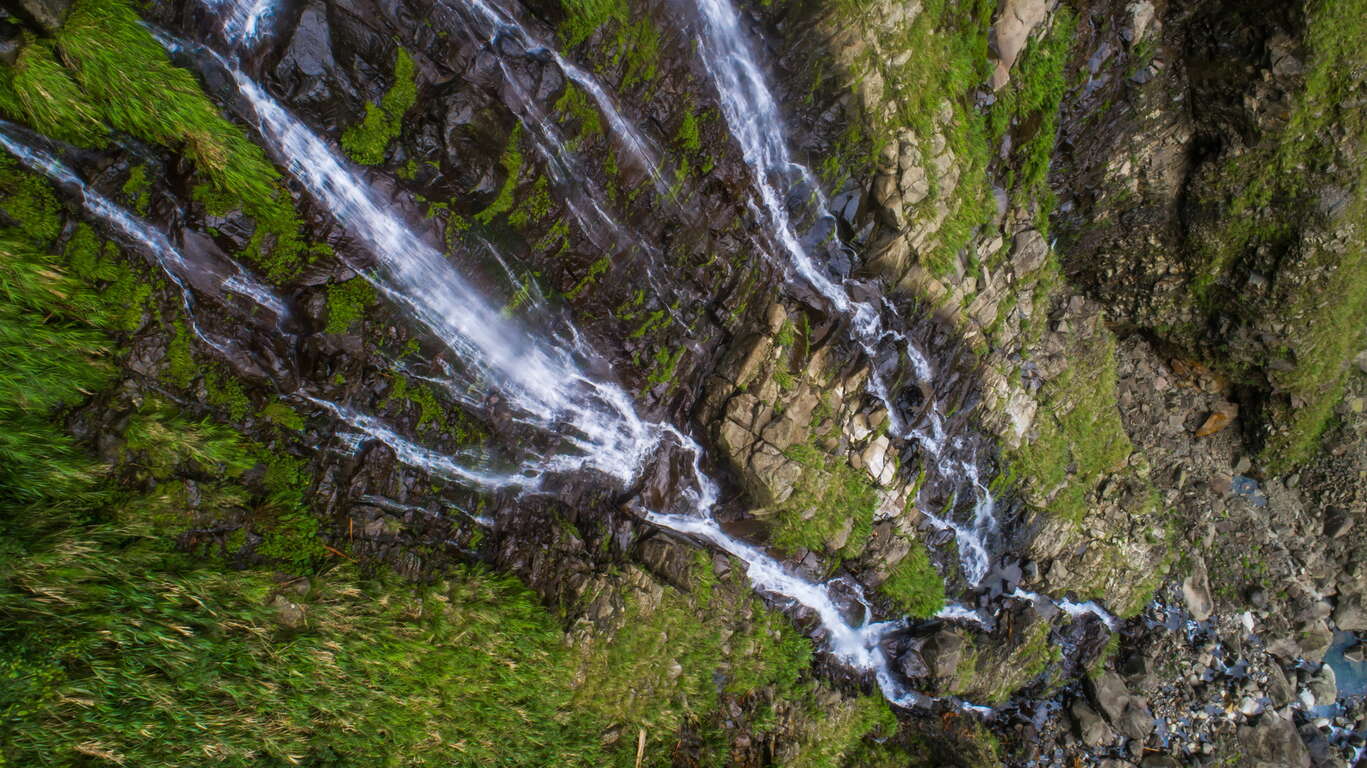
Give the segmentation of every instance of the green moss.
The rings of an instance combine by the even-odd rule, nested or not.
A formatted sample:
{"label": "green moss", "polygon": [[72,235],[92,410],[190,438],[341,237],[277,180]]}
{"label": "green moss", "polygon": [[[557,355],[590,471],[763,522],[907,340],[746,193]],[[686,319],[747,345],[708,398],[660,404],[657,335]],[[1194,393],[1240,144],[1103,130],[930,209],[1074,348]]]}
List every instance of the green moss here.
{"label": "green moss", "polygon": [[805,712],[805,722],[800,741],[793,757],[781,763],[784,768],[841,768],[845,766],[868,766],[888,764],[882,761],[891,756],[899,759],[892,765],[906,765],[907,755],[878,754],[885,751],[875,740],[891,736],[897,729],[897,719],[884,699],[877,696],[865,696],[857,699],[849,705],[833,709],[813,706]]}
{"label": "green moss", "polygon": [[542,220],[550,213],[552,205],[548,178],[543,174],[538,176],[527,199],[520,204],[508,217],[509,224],[520,228]]}
{"label": "green moss", "polygon": [[913,540],[908,554],[897,564],[878,590],[889,598],[900,612],[914,618],[929,618],[945,606],[945,588],[943,579],[931,561],[924,545],[918,540]]}
{"label": "green moss", "polygon": [[679,127],[675,136],[675,140],[684,151],[691,152],[698,152],[701,148],[701,140],[698,120],[695,105],[691,103],[686,103],[683,112]]}
{"label": "green moss", "polygon": [[1071,338],[1066,352],[1071,365],[1040,389],[1040,406],[1035,424],[1037,437],[1010,454],[1014,470],[1041,495],[1056,494],[1049,506],[1049,513],[1080,524],[1089,510],[1086,499],[1103,475],[1120,467],[1134,450],[1120,419],[1116,401],[1115,337],[1108,331],[1100,327],[1089,339]]}
{"label": "green moss", "polygon": [[596,107],[585,92],[572,82],[567,82],[563,91],[555,105],[555,110],[560,114],[574,121],[577,125],[574,138],[570,140],[570,150],[578,151],[583,144],[604,133],[602,122]]}
{"label": "green moss", "polygon": [[828,542],[848,526],[850,531],[847,541],[838,553],[845,558],[855,557],[863,550],[872,529],[872,519],[878,500],[876,490],[863,472],[811,445],[798,445],[787,450],[784,455],[804,468],[788,498],[776,507],[771,537],[774,544],[788,550],[800,548],[823,552]]}
{"label": "green moss", "polygon": [[475,219],[486,226],[497,216],[511,210],[515,203],[515,194],[524,161],[520,146],[523,131],[520,122],[512,130],[500,162],[505,174],[504,181],[494,201],[488,206],[474,215]]}
{"label": "green moss", "polygon": [[612,21],[622,25],[629,23],[630,13],[626,0],[562,0],[562,8],[566,15],[559,28],[559,34],[566,49],[573,48],[585,40],[600,28]]}
{"label": "green moss", "polygon": [[365,165],[376,165],[383,162],[388,145],[401,133],[404,115],[417,103],[416,67],[412,58],[405,48],[399,46],[397,50],[392,84],[379,103],[367,103],[365,116],[360,123],[350,126],[343,132],[340,142],[343,149],[355,162]]}
{"label": "green moss", "polygon": [[233,423],[241,423],[252,410],[252,403],[239,381],[230,373],[217,366],[208,371],[204,377],[208,403],[225,411]]}
{"label": "green moss", "polygon": [[361,276],[341,283],[330,284],[327,289],[328,317],[324,332],[334,334],[347,332],[356,322],[364,318],[367,309],[376,302],[376,294],[373,285]]}
{"label": "green moss", "polygon": [[[734,583],[719,582],[712,572],[711,557],[699,551],[689,578],[689,592],[667,588],[653,597],[637,592],[630,593],[617,630],[588,646],[580,646],[576,677],[583,681],[573,700],[574,709],[599,727],[620,729],[627,737],[613,764],[634,765],[637,732],[646,731],[645,766],[669,766],[678,729],[687,722],[706,738],[716,729],[721,692],[732,696],[793,694],[810,665],[811,645],[783,616],[767,609],[746,584],[738,567]],[[727,752],[713,745],[705,764],[723,764]]]}
{"label": "green moss", "polygon": [[301,431],[305,428],[305,420],[300,414],[284,402],[274,401],[265,406],[261,411],[261,416],[268,421],[288,430]]}
{"label": "green moss", "polygon": [[162,375],[169,383],[182,388],[187,387],[199,374],[199,368],[193,357],[189,330],[184,322],[178,319],[172,323],[172,335],[166,349],[166,365]]}
{"label": "green moss", "polygon": [[396,400],[416,405],[419,410],[418,428],[420,429],[430,423],[436,423],[440,429],[445,430],[448,423],[446,410],[441,405],[432,388],[425,382],[413,383],[408,377],[401,374],[395,374],[392,379],[392,388],[381,404],[382,406]]}
{"label": "green moss", "polygon": [[143,215],[147,213],[150,203],[150,196],[151,182],[147,177],[145,165],[136,165],[131,168],[127,179],[122,187],[122,191],[132,202],[132,207],[138,214]]}

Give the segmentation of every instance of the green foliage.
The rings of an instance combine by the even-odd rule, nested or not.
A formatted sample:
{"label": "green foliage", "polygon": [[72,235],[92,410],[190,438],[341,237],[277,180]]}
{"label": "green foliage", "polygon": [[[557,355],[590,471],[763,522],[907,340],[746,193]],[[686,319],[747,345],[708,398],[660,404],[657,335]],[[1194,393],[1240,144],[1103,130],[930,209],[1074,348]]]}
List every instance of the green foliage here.
{"label": "green foliage", "polygon": [[417,103],[416,69],[413,59],[406,49],[400,46],[397,51],[392,85],[377,104],[367,102],[365,115],[362,122],[351,126],[343,132],[340,142],[343,149],[355,162],[365,165],[377,165],[383,162],[387,147],[401,133],[404,115]]}
{"label": "green foliage", "polygon": [[[127,0],[77,0],[61,29],[51,39],[29,40],[16,64],[0,72],[0,111],[43,132],[85,146],[101,146],[110,128],[183,154],[209,182],[202,194],[213,194],[221,209],[239,208],[256,221],[257,229],[246,257],[276,283],[296,275],[305,257],[299,221],[278,174],[261,149],[249,141],[243,131],[223,118],[189,72],[173,66]],[[136,207],[145,199],[140,191],[132,189]]]}
{"label": "green foliage", "polygon": [[897,731],[897,720],[885,700],[877,696],[866,696],[855,700],[852,704],[833,709],[811,705],[805,714],[807,726],[793,757],[781,763],[784,768],[841,768],[845,766],[869,766],[890,764],[886,760],[901,758],[892,765],[906,765],[906,756],[888,755],[886,750],[873,739],[886,738]]}
{"label": "green foliage", "polygon": [[[811,646],[781,615],[770,612],[745,584],[738,568],[732,570],[738,577],[734,584],[719,583],[712,572],[711,557],[699,552],[687,594],[670,588],[656,594],[633,593],[629,598],[618,630],[594,645],[580,648],[576,678],[583,680],[572,701],[576,713],[601,727],[619,728],[632,736],[644,728],[648,737],[644,766],[669,766],[677,729],[686,722],[702,725],[718,708],[719,680],[725,680],[725,692],[736,696],[767,690],[772,694],[792,694],[810,664]],[[612,764],[633,766],[635,749],[618,752]],[[725,754],[712,755],[719,761]]]}
{"label": "green foliage", "polygon": [[1077,16],[1065,6],[1054,14],[1048,33],[1042,38],[1031,38],[1014,68],[1010,85],[999,93],[989,115],[989,135],[992,145],[998,145],[1010,126],[1033,125],[1033,132],[1018,142],[1017,154],[1019,166],[1008,185],[1018,202],[1027,203],[1031,199],[1050,195],[1047,178],[1056,138],[1059,107],[1067,87],[1065,70],[1077,26]]}
{"label": "green foliage", "polygon": [[660,32],[649,15],[644,15],[634,22],[627,0],[561,0],[565,16],[559,28],[559,35],[566,49],[576,47],[602,28],[614,31],[612,46],[605,46],[611,50],[613,63],[623,67],[621,88],[629,89],[638,84],[653,82],[657,74],[659,58]]}
{"label": "green foliage", "polygon": [[925,547],[919,540],[912,540],[910,552],[895,566],[888,577],[879,588],[880,592],[892,600],[899,611],[914,618],[929,618],[945,606],[945,588],[943,579],[931,561]]}
{"label": "green foliage", "polygon": [[1070,338],[1066,353],[1071,365],[1040,389],[1040,406],[1035,424],[1038,436],[1012,453],[1013,469],[1041,495],[1057,492],[1049,506],[1049,513],[1080,524],[1089,510],[1086,499],[1103,475],[1118,468],[1132,453],[1133,447],[1121,421],[1116,402],[1115,337],[1100,327],[1089,339]]}
{"label": "green foliage", "polygon": [[604,133],[602,122],[596,107],[585,92],[572,82],[567,81],[564,90],[555,105],[555,111],[568,117],[577,123],[576,135],[569,141],[570,149],[577,151],[586,142]]}
{"label": "green foliage", "polygon": [[302,431],[305,426],[305,420],[300,414],[284,402],[274,401],[265,406],[261,412],[261,416],[268,421],[286,429],[296,431]]}
{"label": "green foliage", "polygon": [[359,276],[341,283],[330,284],[327,289],[327,298],[328,316],[324,332],[338,334],[347,332],[353,324],[364,317],[367,310],[376,300],[375,289],[369,281]]}
{"label": "green foliage", "polygon": [[190,338],[190,333],[184,321],[177,319],[172,322],[172,334],[166,349],[166,365],[162,375],[169,383],[182,388],[187,387],[199,374],[199,368],[194,360]]}
{"label": "green foliage", "polygon": [[1341,215],[1347,237],[1346,245],[1336,252],[1323,243],[1305,242],[1310,273],[1320,277],[1292,288],[1282,316],[1294,319],[1297,334],[1293,370],[1271,374],[1276,385],[1291,396],[1294,404],[1283,428],[1273,433],[1262,454],[1272,472],[1287,471],[1312,456],[1342,396],[1352,360],[1367,336],[1361,320],[1367,313],[1367,166],[1332,156],[1336,136],[1346,135],[1361,141],[1367,138],[1367,116],[1352,104],[1354,87],[1360,89],[1367,53],[1361,43],[1367,32],[1367,0],[1317,1],[1309,5],[1307,39],[1311,54],[1305,89],[1277,148],[1275,160],[1258,169],[1261,183],[1280,186],[1276,194],[1300,196],[1305,210],[1311,210],[1320,190],[1294,187],[1305,182],[1304,166],[1344,162],[1349,169],[1350,201]]}
{"label": "green foliage", "polygon": [[88,224],[82,222],[76,224],[65,247],[65,257],[72,275],[94,288],[99,294],[102,306],[92,308],[87,318],[93,325],[111,331],[134,332],[140,327],[151,300],[153,281],[131,266],[126,259],[121,258],[112,243],[102,243]]}
{"label": "green foliage", "polygon": [[252,403],[239,381],[225,370],[215,367],[207,371],[205,377],[207,400],[210,404],[222,409],[228,413],[230,422],[241,423],[252,410]]}
{"label": "green foliage", "polygon": [[166,550],[156,532],[127,523],[73,528],[40,538],[0,570],[0,611],[8,618],[0,631],[0,754],[12,765],[83,765],[93,758],[143,766],[305,764],[339,766],[412,765],[457,766],[600,765],[595,735],[566,729],[559,714],[569,695],[568,665],[559,630],[526,590],[509,579],[475,569],[458,571],[449,587],[413,589],[390,580],[364,581],[344,567],[301,597],[304,624],[293,630],[277,619],[276,587],[267,571],[226,572]]}
{"label": "green foliage", "polygon": [[418,405],[419,415],[417,426],[420,429],[430,423],[436,423],[440,429],[445,430],[448,422],[446,413],[432,388],[425,382],[414,383],[404,374],[395,374],[392,379],[392,387],[382,404],[383,405],[395,400]]}
{"label": "green foliage", "polygon": [[562,7],[565,13],[565,18],[558,29],[565,49],[574,48],[603,26],[613,21],[623,26],[629,22],[630,12],[626,0],[562,0]]}
{"label": "green foliage", "polygon": [[21,50],[13,68],[0,68],[0,110],[13,119],[26,122],[45,135],[81,146],[104,147],[106,130],[102,124],[99,110],[87,102],[79,87],[60,63],[50,41],[29,41]]}
{"label": "green foliage", "polygon": [[791,495],[776,507],[771,537],[774,544],[789,551],[800,547],[821,552],[829,541],[848,526],[850,531],[847,541],[838,553],[847,558],[857,556],[863,549],[871,532],[873,515],[878,503],[876,490],[864,472],[814,446],[803,444],[787,449],[786,456],[803,467],[803,471],[794,485]]}

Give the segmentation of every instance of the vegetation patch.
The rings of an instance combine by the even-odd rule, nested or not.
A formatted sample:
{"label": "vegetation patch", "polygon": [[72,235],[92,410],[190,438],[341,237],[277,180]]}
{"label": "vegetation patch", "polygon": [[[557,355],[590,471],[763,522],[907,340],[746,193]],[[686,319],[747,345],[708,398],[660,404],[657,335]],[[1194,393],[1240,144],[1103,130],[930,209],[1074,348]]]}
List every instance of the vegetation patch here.
{"label": "vegetation patch", "polygon": [[878,503],[877,491],[864,472],[812,445],[804,444],[787,449],[786,456],[803,467],[803,471],[794,485],[791,495],[775,509],[776,516],[771,531],[773,544],[788,550],[800,548],[821,551],[843,532],[848,531],[845,544],[838,550],[841,557],[853,558],[863,551],[872,530],[873,515]]}
{"label": "vegetation patch", "polygon": [[346,333],[358,321],[363,319],[368,308],[376,302],[376,293],[372,284],[364,278],[356,277],[343,282],[330,284],[327,289],[327,301],[328,315],[324,332],[334,334]]}
{"label": "vegetation patch", "polygon": [[353,161],[365,165],[378,165],[384,161],[386,149],[401,133],[404,115],[417,103],[416,69],[413,59],[406,49],[400,46],[397,50],[392,84],[382,97],[379,103],[367,102],[365,106],[365,114],[361,122],[348,127],[342,134],[340,141],[342,148]]}
{"label": "vegetation patch", "polygon": [[918,539],[911,541],[911,550],[893,569],[890,575],[879,588],[880,592],[891,600],[898,611],[914,618],[929,618],[945,606],[945,588],[944,581],[932,562],[924,545]]}
{"label": "vegetation patch", "polygon": [[43,132],[83,146],[102,146],[109,130],[121,131],[184,156],[208,182],[199,196],[224,212],[239,208],[256,222],[256,236],[244,256],[276,283],[291,279],[305,263],[305,246],[291,198],[261,148],[250,142],[243,131],[222,117],[190,72],[171,65],[161,45],[154,39],[127,0],[76,0],[63,26],[52,39],[30,40],[15,67],[0,67],[0,112]]}
{"label": "vegetation patch", "polygon": [[1070,337],[1066,353],[1071,365],[1040,389],[1040,405],[1035,425],[1037,437],[1011,453],[1012,469],[1040,498],[1053,497],[1048,506],[1050,514],[1080,524],[1088,511],[1087,498],[1103,475],[1120,467],[1134,449],[1122,424],[1116,402],[1115,337],[1103,327],[1098,327],[1088,339]]}

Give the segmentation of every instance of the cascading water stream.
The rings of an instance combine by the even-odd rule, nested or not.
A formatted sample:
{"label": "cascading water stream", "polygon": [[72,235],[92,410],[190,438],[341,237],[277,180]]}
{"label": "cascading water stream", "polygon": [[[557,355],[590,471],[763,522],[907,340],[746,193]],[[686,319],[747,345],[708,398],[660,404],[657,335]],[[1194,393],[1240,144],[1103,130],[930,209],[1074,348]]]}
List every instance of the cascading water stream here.
{"label": "cascading water stream", "polygon": [[[752,169],[761,213],[776,244],[786,253],[785,268],[822,297],[849,322],[852,339],[862,348],[870,362],[870,390],[885,405],[893,434],[916,442],[930,455],[930,466],[945,476],[961,475],[960,485],[976,497],[972,526],[965,526],[943,515],[926,512],[927,519],[939,528],[953,530],[959,547],[962,567],[969,582],[976,586],[988,572],[990,561],[987,539],[997,533],[993,498],[980,481],[975,457],[945,456],[946,443],[941,406],[937,403],[929,410],[930,434],[904,423],[878,363],[880,347],[891,340],[906,354],[920,383],[930,384],[934,373],[926,357],[905,335],[886,327],[876,306],[852,298],[842,285],[836,283],[813,258],[798,231],[786,201],[793,198],[812,200],[811,213],[822,219],[831,220],[824,195],[809,170],[791,159],[779,110],[741,26],[739,16],[727,0],[698,0],[700,57],[717,90],[722,111],[747,163]],[[839,247],[832,223],[821,232],[823,242]]]}
{"label": "cascading water stream", "polygon": [[[878,348],[890,339],[900,344],[921,384],[930,385],[934,373],[924,353],[904,334],[887,327],[874,305],[856,300],[814,260],[799,233],[786,201],[792,199],[812,201],[810,214],[822,219],[831,219],[824,194],[809,169],[791,159],[780,113],[734,7],[726,0],[696,0],[701,30],[699,49],[704,67],[714,82],[724,116],[753,173],[754,185],[762,206],[760,210],[774,239],[788,257],[783,264],[848,320],[852,336],[870,361],[870,389],[886,408],[892,432],[905,439],[916,441],[931,457],[930,465],[944,477],[958,476],[958,487],[974,495],[972,525],[959,524],[946,514],[937,515],[923,507],[922,514],[936,527],[953,531],[960,549],[961,565],[970,584],[978,586],[991,564],[987,541],[999,533],[992,494],[983,483],[975,455],[955,455],[965,448],[960,439],[948,440],[943,431],[942,405],[934,402],[929,414],[932,431],[929,435],[903,422],[878,365]],[[1081,603],[1017,591],[1016,598],[1052,602],[1071,616],[1094,615],[1113,630],[1118,623],[1106,610],[1093,601]],[[833,224],[817,232],[826,247],[840,247]]]}
{"label": "cascading water stream", "polygon": [[[931,701],[898,682],[880,645],[889,634],[906,626],[904,621],[851,623],[829,585],[805,580],[760,549],[724,533],[712,514],[718,487],[702,468],[702,447],[671,425],[642,422],[625,392],[615,385],[593,380],[576,365],[574,352],[535,343],[505,317],[486,311],[486,301],[456,301],[474,291],[440,254],[419,241],[372,199],[369,191],[328,147],[241,72],[226,65],[239,89],[256,113],[258,128],[294,176],[379,259],[382,268],[372,278],[381,289],[446,344],[465,364],[479,367],[487,380],[530,418],[534,408],[554,408],[561,417],[539,419],[544,429],[574,427],[583,433],[578,442],[587,449],[590,436],[603,440],[602,455],[550,456],[541,470],[563,474],[593,468],[629,484],[637,475],[647,457],[669,450],[671,442],[691,456],[692,487],[679,489],[688,510],[681,514],[641,510],[645,519],[661,527],[706,542],[744,561],[755,588],[782,602],[800,606],[817,617],[830,652],[848,666],[872,674],[889,700],[904,706],[924,705]],[[539,386],[544,382],[504,366],[517,366],[524,357],[486,351],[481,335],[466,335],[475,320],[488,325],[479,333],[517,338],[532,346],[524,356],[539,365],[554,366],[560,388]],[[387,441],[383,426],[339,406],[320,401],[316,403],[356,428]],[[949,605],[940,617],[986,626],[989,622],[970,609]],[[423,466],[431,457],[398,452],[401,458]],[[860,592],[855,602],[868,605]]]}
{"label": "cascading water stream", "polygon": [[[51,154],[22,143],[7,133],[15,127],[0,119],[0,145],[32,170],[41,173],[80,199],[83,209],[91,216],[104,222],[134,248],[150,256],[179,291],[189,327],[196,337],[220,354],[231,359],[250,359],[236,343],[206,332],[196,318],[194,291],[220,296],[224,290],[240,293],[281,319],[289,315],[284,301],[244,269],[228,260],[223,264],[191,263],[163,232],[125,211],[92,189],[68,167]],[[480,470],[476,462],[464,463],[406,440],[378,420],[327,400],[299,391],[292,395],[324,409],[367,436],[388,446],[403,463],[420,468],[436,477],[494,490],[511,486],[526,487],[534,482],[534,478]]]}
{"label": "cascading water stream", "polygon": [[517,41],[522,50],[529,54],[544,53],[549,55],[564,75],[581,88],[593,99],[600,113],[607,121],[611,132],[626,150],[630,158],[649,174],[660,196],[666,200],[673,197],[670,183],[663,172],[659,152],[652,141],[623,116],[615,102],[596,77],[568,60],[552,46],[537,38],[510,15],[482,0],[463,0],[463,4],[485,21],[490,26],[489,43],[494,44],[499,36],[508,35]]}
{"label": "cascading water stream", "polygon": [[0,119],[0,144],[30,169],[46,176],[60,187],[70,190],[78,197],[84,210],[90,215],[106,223],[125,240],[152,258],[167,277],[178,289],[191,331],[207,345],[222,354],[230,356],[235,343],[206,332],[195,318],[193,284],[207,292],[232,291],[245,296],[274,314],[277,327],[289,313],[283,302],[247,272],[233,264],[224,265],[192,264],[170,242],[163,233],[138,221],[109,200],[88,187],[73,171],[50,154],[23,144],[10,135],[17,127]]}

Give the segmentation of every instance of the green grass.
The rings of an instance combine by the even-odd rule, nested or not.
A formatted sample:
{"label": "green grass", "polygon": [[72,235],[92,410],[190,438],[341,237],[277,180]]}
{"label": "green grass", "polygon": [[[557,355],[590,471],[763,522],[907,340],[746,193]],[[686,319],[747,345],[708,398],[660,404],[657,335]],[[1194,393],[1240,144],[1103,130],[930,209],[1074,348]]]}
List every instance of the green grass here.
{"label": "green grass", "polygon": [[364,165],[378,165],[384,161],[386,150],[390,143],[400,135],[403,125],[403,117],[417,102],[416,68],[411,55],[402,47],[397,48],[392,84],[378,103],[369,102],[365,105],[366,111],[361,122],[347,128],[343,133],[340,140],[342,148],[353,161]]}
{"label": "green grass", "polygon": [[1049,514],[1080,524],[1088,513],[1087,497],[1106,473],[1118,469],[1134,450],[1121,421],[1116,401],[1115,337],[1107,330],[1101,327],[1088,339],[1070,338],[1066,352],[1070,366],[1040,389],[1040,406],[1035,424],[1039,436],[1008,454],[1020,479],[1042,495],[1057,492],[1049,506]]}
{"label": "green grass", "polygon": [[[988,115],[990,143],[996,147],[1012,125],[1023,125],[1037,118],[1035,131],[1021,141],[1014,153],[1019,166],[1011,170],[1008,186],[1018,203],[1027,204],[1032,199],[1042,199],[1051,196],[1047,176],[1055,144],[1060,104],[1067,88],[1065,69],[1077,28],[1077,16],[1064,6],[1054,14],[1047,34],[1041,38],[1031,38],[1013,69],[1011,83],[999,93]],[[1046,210],[1052,208],[1052,199],[1042,205]],[[1047,214],[1040,217],[1040,222],[1047,226]]]}
{"label": "green grass", "polygon": [[343,282],[330,284],[327,289],[327,302],[328,314],[324,333],[336,334],[345,333],[358,321],[363,319],[368,308],[376,302],[376,293],[372,284],[361,276]]}
{"label": "green grass", "polygon": [[918,540],[913,540],[909,554],[896,565],[886,581],[879,587],[879,591],[890,599],[900,612],[914,618],[929,618],[945,606],[945,587],[943,579],[931,561],[924,545]]}
{"label": "green grass", "polygon": [[[628,742],[609,764],[634,766],[635,739],[639,729],[647,731],[646,766],[669,766],[677,730],[687,722],[705,731],[713,731],[721,695],[786,697],[796,695],[811,660],[811,645],[783,616],[767,609],[746,584],[739,568],[733,569],[734,581],[721,583],[713,574],[710,555],[698,552],[686,593],[668,587],[655,599],[647,601],[640,594],[629,598],[617,631],[578,650],[577,678],[583,680],[572,700],[575,711],[592,722],[623,731]],[[710,763],[719,765],[726,752],[714,750]]]}
{"label": "green grass", "polygon": [[839,553],[842,557],[851,558],[863,551],[872,529],[873,515],[878,502],[876,490],[865,473],[852,467],[842,458],[836,458],[813,446],[804,444],[792,447],[785,454],[804,468],[788,498],[776,507],[771,536],[773,544],[787,550],[802,548],[823,552],[827,543],[847,525],[852,527],[846,543]]}
{"label": "green grass", "polygon": [[895,733],[898,727],[897,719],[886,702],[878,695],[860,697],[850,706],[833,710],[813,707],[804,713],[810,724],[793,757],[780,763],[783,768],[840,768],[844,766],[866,766],[870,768],[907,765],[908,756],[876,742],[879,738],[885,739]]}
{"label": "green grass", "polygon": [[45,133],[85,146],[102,146],[110,130],[123,132],[180,154],[208,183],[204,191],[224,210],[240,209],[256,222],[256,237],[244,256],[276,283],[293,278],[307,260],[298,217],[276,171],[260,148],[251,142],[240,128],[223,118],[189,72],[173,66],[127,0],[77,0],[63,26],[53,38],[31,41],[14,67],[0,69],[0,112]]}
{"label": "green grass", "polygon": [[[1294,319],[1297,334],[1292,371],[1270,374],[1276,385],[1302,404],[1286,414],[1284,428],[1273,433],[1262,454],[1272,472],[1288,471],[1312,455],[1342,396],[1351,358],[1362,348],[1365,332],[1361,320],[1367,313],[1367,169],[1360,162],[1349,176],[1351,200],[1342,220],[1346,225],[1347,241],[1338,253],[1319,243],[1303,243],[1308,252],[1308,273],[1323,276],[1292,288],[1281,316]],[[1260,170],[1266,184],[1289,185],[1305,184],[1306,175],[1297,169],[1339,161],[1331,153],[1334,131],[1361,141],[1367,138],[1367,119],[1361,110],[1346,106],[1355,87],[1360,89],[1367,53],[1361,43],[1367,32],[1367,0],[1319,1],[1309,6],[1307,40],[1311,51],[1305,89],[1277,148],[1275,161]],[[1273,194],[1314,197],[1318,190],[1283,188]]]}

